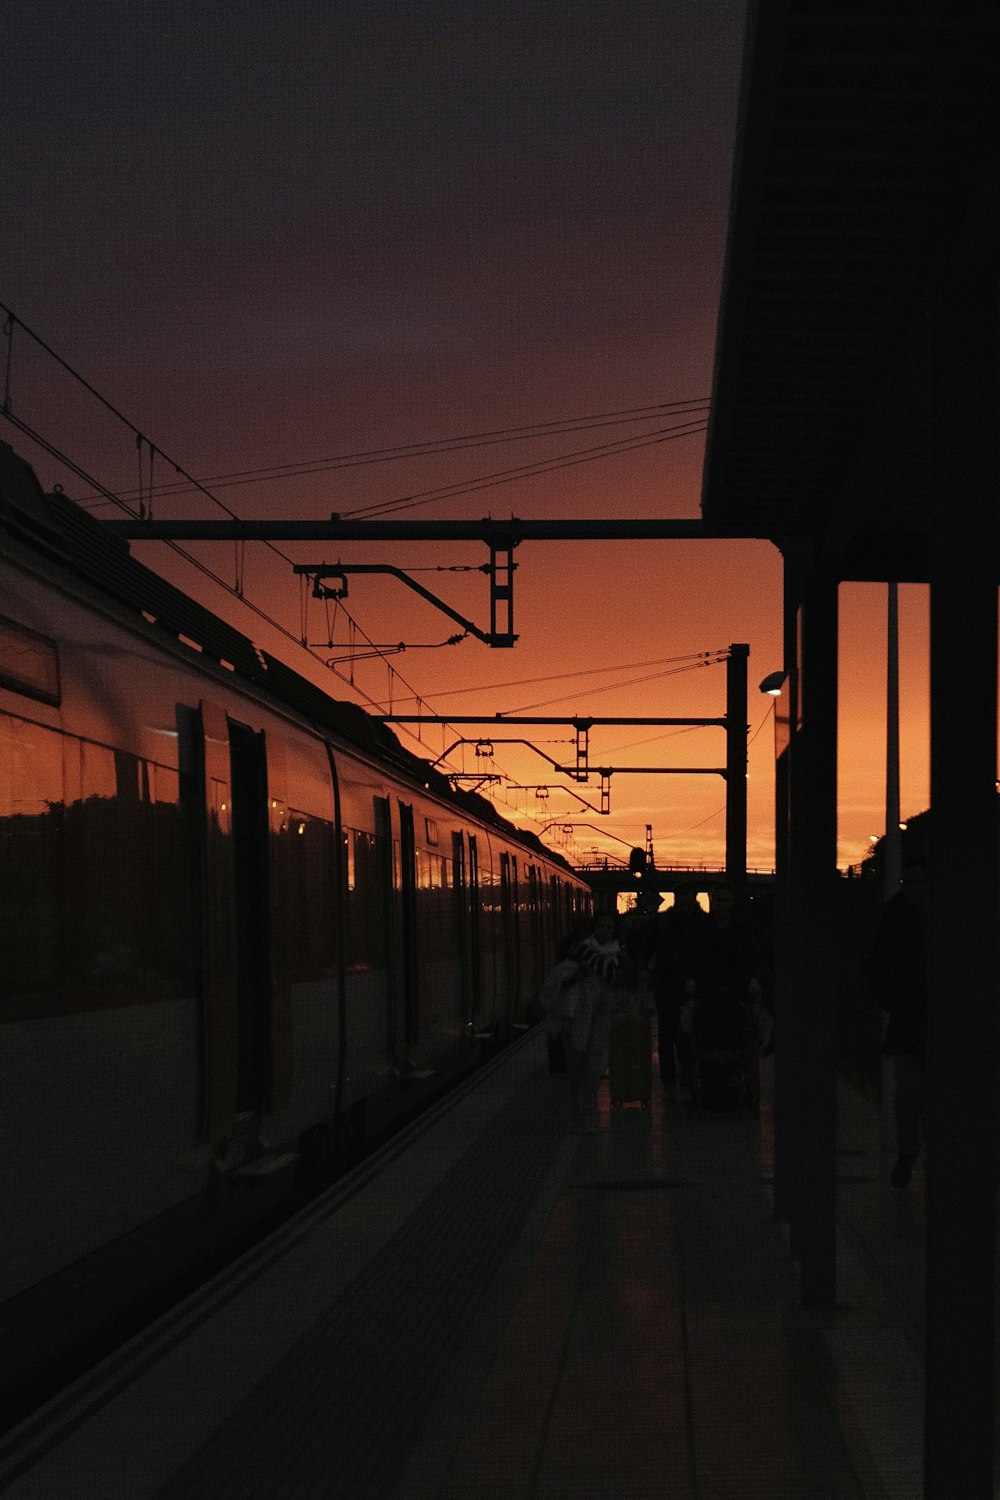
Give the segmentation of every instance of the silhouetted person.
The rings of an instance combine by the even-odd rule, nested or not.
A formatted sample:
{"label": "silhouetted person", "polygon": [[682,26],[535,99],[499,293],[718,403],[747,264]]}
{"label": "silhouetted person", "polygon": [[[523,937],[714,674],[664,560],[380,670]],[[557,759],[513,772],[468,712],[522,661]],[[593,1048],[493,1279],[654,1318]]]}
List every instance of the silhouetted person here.
{"label": "silhouetted person", "polygon": [[[765,1056],[772,1045],[773,1017],[761,1000],[760,955],[756,934],[746,911],[731,885],[723,882],[712,888],[708,921],[702,932],[696,974],[681,1020],[681,1034],[692,1033],[696,1026],[704,1041],[706,1027],[715,1035],[726,1034],[730,1045],[740,1044]],[[755,1062],[750,1073],[750,1095],[756,1100],[758,1082]]]}
{"label": "silhouetted person", "polygon": [[890,1176],[893,1187],[907,1187],[921,1148],[928,993],[927,947],[927,889],[924,851],[918,848],[905,853],[901,887],[887,902],[865,961],[865,972],[875,995],[888,1018],[881,1052],[890,1059],[892,1098],[897,1154]]}
{"label": "silhouetted person", "polygon": [[629,967],[625,953],[618,940],[616,919],[610,912],[596,916],[590,934],[571,948],[568,956],[579,968],[578,991],[571,1016],[565,1017],[561,1024],[566,1055],[570,1097],[574,1126],[585,1133],[594,1133],[598,1127],[598,1094],[604,1056],[608,1046],[612,1016],[621,996],[622,988],[629,978]]}
{"label": "silhouetted person", "polygon": [[680,1030],[680,1018],[690,983],[697,976],[702,959],[709,918],[697,902],[697,884],[692,880],[678,882],[673,906],[656,919],[656,928],[650,969],[657,1016],[660,1079],[666,1088],[674,1087],[679,1073],[681,1086],[690,1089],[692,1080],[690,1037]]}
{"label": "silhouetted person", "polygon": [[745,913],[739,905],[733,887],[721,882],[711,891],[709,919],[703,930],[699,969],[696,977],[699,988],[706,991],[725,990],[744,1001],[749,997],[752,983],[758,981],[759,960],[755,933]]}

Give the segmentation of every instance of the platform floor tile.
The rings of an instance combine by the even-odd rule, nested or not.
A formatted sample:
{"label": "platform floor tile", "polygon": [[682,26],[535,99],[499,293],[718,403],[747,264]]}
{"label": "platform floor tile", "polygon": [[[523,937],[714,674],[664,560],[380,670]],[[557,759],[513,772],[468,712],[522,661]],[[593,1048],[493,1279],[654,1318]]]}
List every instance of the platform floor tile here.
{"label": "platform floor tile", "polygon": [[508,1285],[506,1318],[493,1317],[493,1343],[484,1329],[475,1329],[477,1357],[459,1359],[459,1374],[446,1387],[392,1493],[392,1500],[588,1500],[592,1497],[667,1497],[682,1500],[885,1500],[877,1481],[860,1470],[839,1422],[836,1373],[819,1324],[796,1313],[796,1274],[772,1222],[761,1180],[761,1133],[756,1116],[689,1116],[681,1106],[656,1100],[652,1111],[605,1112],[601,1135],[574,1142],[549,1181],[544,1224],[538,1223],[517,1284]]}

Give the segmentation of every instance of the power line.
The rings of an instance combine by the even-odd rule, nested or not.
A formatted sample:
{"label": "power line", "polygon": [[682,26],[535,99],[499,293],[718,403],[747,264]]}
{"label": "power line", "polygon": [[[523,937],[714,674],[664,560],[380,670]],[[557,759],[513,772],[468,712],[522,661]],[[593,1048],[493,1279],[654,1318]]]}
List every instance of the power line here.
{"label": "power line", "polygon": [[[727,809],[725,802],[713,812],[694,824],[666,836],[667,840],[678,839],[711,821]],[[748,741],[748,747],[762,730],[770,715],[776,709],[773,701],[769,706],[760,722]]]}
{"label": "power line", "polygon": [[339,513],[340,520],[363,515],[387,514],[429,503],[434,500],[452,499],[487,489],[609,457],[615,457],[682,437],[700,434],[707,430],[707,422],[699,421],[670,428],[639,438],[622,439],[615,443],[575,451],[533,464],[495,472],[472,481],[461,481],[383,502],[378,502]]}
{"label": "power line", "polygon": [[[422,701],[428,702],[441,697],[461,695],[535,684],[545,682],[564,681],[579,677],[598,675],[614,671],[628,671],[657,666],[667,666],[685,662],[699,662],[710,656],[717,658],[725,648],[717,648],[710,652],[700,652],[625,664],[614,664],[558,674],[552,674],[502,682],[492,682],[482,686],[451,689],[421,696]],[[399,702],[406,702],[406,698],[400,698]]]}
{"label": "power line", "polygon": [[[726,656],[720,656],[712,660],[696,662],[686,667],[678,667],[661,672],[649,674],[619,682],[589,689],[594,695],[625,688],[704,667],[718,665]],[[575,695],[567,694],[559,697],[502,711],[504,715],[526,713],[567,701]]]}
{"label": "power line", "polygon": [[[208,476],[199,482],[221,488],[301,477],[348,468],[366,466],[513,442],[528,441],[609,426],[651,421],[668,413],[679,415],[708,411],[708,398],[692,398],[687,400],[545,422],[334,456],[325,459],[303,460]],[[151,491],[158,499],[190,492],[192,485],[175,482],[155,486]],[[125,491],[122,498],[138,498],[140,491]]]}
{"label": "power line", "polygon": [[609,755],[665,740],[665,739],[692,733],[704,726],[690,725],[682,728],[671,730],[659,735],[645,738],[602,749],[602,755]]}
{"label": "power line", "polygon": [[[236,522],[241,518],[159,449],[154,447],[127,418],[23,323],[5,305],[0,304],[7,317],[7,337],[12,341],[14,324],[19,326],[74,379],[135,436],[137,445],[147,442],[151,453],[157,452],[202,493]],[[131,506],[78,465],[39,432],[13,413],[8,402],[3,409],[2,415],[52,457],[104,496],[108,502],[135,518],[136,512]],[[234,588],[212,569],[175,542],[170,542],[171,549],[190,565],[243,604],[280,634],[308,653],[316,661],[320,660],[308,646],[265,610],[248,599],[242,591]],[[382,709],[383,705],[333,667],[326,668],[374,707]],[[390,665],[383,653],[377,652],[386,662],[387,670],[409,689],[413,686]],[[354,629],[358,630],[370,647],[376,645],[342,605]],[[265,542],[268,548],[291,566],[293,560],[272,542]],[[421,744],[420,737],[407,730],[410,738]]]}

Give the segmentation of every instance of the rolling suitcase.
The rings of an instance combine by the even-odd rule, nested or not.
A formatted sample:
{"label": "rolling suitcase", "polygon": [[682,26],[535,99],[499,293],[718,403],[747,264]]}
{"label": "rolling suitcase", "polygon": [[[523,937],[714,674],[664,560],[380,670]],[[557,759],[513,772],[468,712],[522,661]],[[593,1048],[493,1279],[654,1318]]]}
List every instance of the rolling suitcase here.
{"label": "rolling suitcase", "polygon": [[650,1016],[638,1013],[627,1013],[613,1016],[609,1044],[609,1095],[612,1108],[617,1109],[628,1103],[638,1103],[644,1108],[650,1107],[652,1091],[652,1042]]}

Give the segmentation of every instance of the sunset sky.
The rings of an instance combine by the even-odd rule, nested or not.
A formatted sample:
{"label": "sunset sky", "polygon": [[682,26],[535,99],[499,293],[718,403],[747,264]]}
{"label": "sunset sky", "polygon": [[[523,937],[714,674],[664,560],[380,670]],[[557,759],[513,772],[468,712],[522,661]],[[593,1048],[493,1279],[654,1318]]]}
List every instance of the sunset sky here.
{"label": "sunset sky", "polygon": [[[725,241],[744,9],[732,0],[504,4],[431,0],[137,7],[112,0],[81,7],[44,0],[16,7],[5,25],[0,299],[165,453],[242,516],[326,518],[568,457],[572,463],[384,513],[400,517],[698,517],[704,436],[670,408],[709,397]],[[439,647],[456,627],[392,579],[355,577],[336,620],[310,604],[305,626],[315,659],[161,544],[135,544],[135,553],[337,696],[409,712],[418,693],[433,712],[717,717],[725,711],[725,667],[677,670],[736,641],[750,644],[749,865],[773,865],[772,705],[756,684],[780,664],[780,555],[768,542],[532,543],[517,549],[514,649],[494,652],[474,639]],[[658,864],[723,862],[725,790],[718,776],[613,776],[610,817],[588,813],[567,788],[598,806],[599,787],[568,784],[531,750],[501,744],[494,724],[495,798],[505,815],[530,826],[574,824],[572,858],[595,847],[622,856],[651,822]],[[857,862],[883,826],[885,589],[842,589],[841,863]],[[15,414],[102,483],[124,494],[150,478],[132,437],[23,336],[15,336],[11,391]],[[317,544],[282,545],[289,559],[472,570],[413,575],[484,628],[489,617],[481,544],[346,545],[329,557]],[[926,592],[902,590],[903,816],[927,806]],[[724,763],[723,731],[608,727],[591,733],[592,764],[710,766]],[[300,589],[287,560],[256,546],[242,560],[244,592],[295,638],[301,630]],[[35,464],[42,482],[84,499],[90,488],[6,422],[0,434]],[[345,457],[513,430],[532,435],[346,466]],[[203,495],[156,496],[157,516],[218,516]],[[571,762],[571,729],[509,730]],[[231,544],[188,548],[232,582],[239,564]],[[433,729],[422,740],[431,758],[474,729]],[[405,644],[406,652],[372,660],[365,640]],[[471,744],[453,751],[451,767],[482,770]],[[159,456],[153,485],[177,477]],[[629,440],[610,456],[584,451]],[[551,786],[545,799],[513,786]]]}

